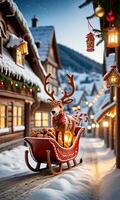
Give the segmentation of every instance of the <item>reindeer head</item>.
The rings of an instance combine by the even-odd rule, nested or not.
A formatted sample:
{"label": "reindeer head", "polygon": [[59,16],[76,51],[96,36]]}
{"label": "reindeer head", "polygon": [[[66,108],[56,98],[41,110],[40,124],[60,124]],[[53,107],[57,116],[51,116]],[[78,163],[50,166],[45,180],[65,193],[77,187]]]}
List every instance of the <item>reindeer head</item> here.
{"label": "reindeer head", "polygon": [[64,93],[63,97],[59,100],[60,101],[55,100],[54,93],[54,91],[50,92],[48,91],[46,86],[49,84],[48,78],[49,79],[51,75],[52,74],[48,74],[45,78],[45,81],[44,88],[46,92],[51,98],[52,99],[48,99],[51,103],[53,107],[51,113],[52,111],[52,113],[54,116],[58,116],[59,114],[63,114],[64,110],[64,105],[66,105],[72,102],[74,100],[69,98],[73,95],[73,94],[75,90],[75,87],[73,79],[73,75],[68,75],[67,73],[68,83],[71,87],[72,89],[70,93],[67,93],[65,90]]}

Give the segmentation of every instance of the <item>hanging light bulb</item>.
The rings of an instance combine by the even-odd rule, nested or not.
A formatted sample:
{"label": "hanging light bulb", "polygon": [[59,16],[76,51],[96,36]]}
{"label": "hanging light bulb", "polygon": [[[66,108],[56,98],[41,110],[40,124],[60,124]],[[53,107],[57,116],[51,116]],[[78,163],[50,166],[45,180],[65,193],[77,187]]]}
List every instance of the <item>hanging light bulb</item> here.
{"label": "hanging light bulb", "polygon": [[100,18],[104,16],[105,12],[104,8],[102,7],[101,6],[99,3],[98,7],[95,8],[95,14],[97,17],[101,17]]}

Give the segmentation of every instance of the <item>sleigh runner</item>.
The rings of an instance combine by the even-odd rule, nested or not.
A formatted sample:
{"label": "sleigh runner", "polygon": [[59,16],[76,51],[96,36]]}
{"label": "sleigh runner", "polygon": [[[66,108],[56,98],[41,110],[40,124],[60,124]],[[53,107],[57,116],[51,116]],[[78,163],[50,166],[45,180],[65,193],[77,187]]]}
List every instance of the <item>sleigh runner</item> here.
{"label": "sleigh runner", "polygon": [[[81,158],[78,164],[75,159],[78,153],[80,140],[81,134],[84,133],[84,128],[77,127],[77,131],[78,131],[76,138],[73,145],[69,148],[65,148],[59,145],[57,141],[55,139],[51,138],[45,138],[27,137],[25,138],[25,142],[27,143],[29,147],[29,150],[30,151],[26,150],[25,153],[25,162],[29,169],[35,172],[39,172],[41,171],[40,167],[41,163],[45,163],[47,164],[47,168],[49,169],[51,173],[55,175],[62,172],[62,164],[66,162],[69,169],[71,166],[69,161],[73,160],[74,166],[75,166],[83,161],[82,160]],[[34,169],[29,162],[28,156],[29,151],[36,164],[36,166]],[[52,165],[53,164],[59,165],[59,171],[55,171]]]}

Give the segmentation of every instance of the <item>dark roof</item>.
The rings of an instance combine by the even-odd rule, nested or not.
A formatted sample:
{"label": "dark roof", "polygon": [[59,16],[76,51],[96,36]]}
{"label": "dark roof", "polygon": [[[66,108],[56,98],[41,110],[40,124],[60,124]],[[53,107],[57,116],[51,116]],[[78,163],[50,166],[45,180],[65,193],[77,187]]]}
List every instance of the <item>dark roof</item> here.
{"label": "dark roof", "polygon": [[37,27],[30,27],[30,29],[35,41],[35,43],[39,43],[40,45],[40,47],[38,49],[39,54],[42,62],[46,62],[44,61],[48,60],[49,52],[49,50],[53,42],[54,39],[55,41],[55,46],[57,55],[58,63],[59,67],[61,67],[61,63],[60,62],[58,53],[58,49],[55,36],[55,30],[53,26],[39,26]]}

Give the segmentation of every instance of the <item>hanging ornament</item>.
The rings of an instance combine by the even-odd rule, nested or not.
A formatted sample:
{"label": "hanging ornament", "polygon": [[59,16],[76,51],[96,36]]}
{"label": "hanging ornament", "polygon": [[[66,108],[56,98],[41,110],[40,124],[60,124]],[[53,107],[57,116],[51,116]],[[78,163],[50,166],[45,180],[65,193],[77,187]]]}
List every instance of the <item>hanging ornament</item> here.
{"label": "hanging ornament", "polygon": [[95,15],[100,18],[104,16],[105,12],[104,8],[102,7],[101,6],[99,3],[98,7],[95,8]]}
{"label": "hanging ornament", "polygon": [[22,87],[22,90],[26,90],[26,86],[24,84]]}
{"label": "hanging ornament", "polygon": [[29,91],[31,94],[33,92],[32,88],[30,88]]}
{"label": "hanging ornament", "polygon": [[0,80],[0,88],[3,88],[4,84],[2,80]]}
{"label": "hanging ornament", "polygon": [[115,15],[114,15],[112,10],[110,10],[107,15],[106,18],[107,21],[109,22],[113,22],[115,19]]}
{"label": "hanging ornament", "polygon": [[86,40],[87,46],[87,51],[90,52],[94,51],[94,39],[95,41],[94,34],[91,32],[89,32],[86,37],[88,39]]}
{"label": "hanging ornament", "polygon": [[93,52],[94,50],[94,46],[95,42],[94,33],[93,35],[92,30],[90,30],[92,28],[93,29],[92,25],[90,23],[88,19],[88,29],[89,27],[90,32],[88,33],[86,37],[87,39],[86,38],[87,49],[85,49],[89,52]]}

